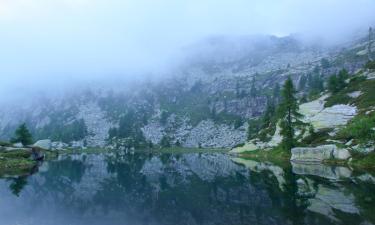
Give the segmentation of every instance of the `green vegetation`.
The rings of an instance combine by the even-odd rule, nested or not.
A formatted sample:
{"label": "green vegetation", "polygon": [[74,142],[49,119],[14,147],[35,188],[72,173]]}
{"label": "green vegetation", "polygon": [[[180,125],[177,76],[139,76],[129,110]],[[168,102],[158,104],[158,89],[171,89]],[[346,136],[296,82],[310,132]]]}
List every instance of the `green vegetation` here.
{"label": "green vegetation", "polygon": [[318,146],[323,144],[327,144],[327,142],[326,141],[331,138],[329,134],[333,129],[328,128],[319,130],[320,131],[314,131],[313,127],[311,125],[309,128],[309,135],[301,140],[301,145],[304,146]]}
{"label": "green vegetation", "polygon": [[262,126],[262,120],[258,118],[253,118],[248,121],[248,127],[247,140],[250,140],[256,137]]}
{"label": "green vegetation", "polygon": [[347,86],[346,81],[349,77],[349,76],[348,72],[344,69],[340,71],[338,75],[333,75],[329,78],[328,83],[328,90],[332,93],[334,94],[345,88]]}
{"label": "green vegetation", "polygon": [[373,152],[369,154],[359,154],[353,155],[353,159],[351,163],[349,164],[352,166],[359,169],[375,169],[375,152]]}
{"label": "green vegetation", "polygon": [[329,60],[325,58],[322,58],[320,64],[321,62],[321,67],[324,69],[326,69],[330,67],[331,66]]}
{"label": "green vegetation", "polygon": [[240,154],[240,157],[245,158],[252,159],[258,161],[268,161],[273,163],[277,165],[280,165],[285,166],[290,165],[289,163],[291,155],[289,151],[285,151],[282,147],[278,147],[270,150],[261,150],[251,151],[245,152]]}
{"label": "green vegetation", "polygon": [[[342,89],[326,99],[325,107],[329,107],[338,104],[347,104],[356,105],[361,111],[366,110],[370,107],[375,106],[375,80],[367,80],[365,76],[359,74],[352,77],[349,82],[344,89]],[[351,93],[356,91],[360,91],[361,95],[356,98],[352,98],[347,95]]]}
{"label": "green vegetation", "polygon": [[171,146],[170,140],[168,136],[163,136],[160,142],[160,146],[163,148],[170,148]]}
{"label": "green vegetation", "polygon": [[60,121],[56,122],[52,122],[52,123],[47,125],[37,132],[38,137],[45,138],[47,137],[54,141],[61,141],[67,143],[74,141],[82,140],[88,133],[86,125],[83,119],[79,119],[65,125]]}
{"label": "green vegetation", "polygon": [[25,146],[33,143],[32,136],[25,123],[23,123],[17,128],[14,135],[15,135],[11,140],[11,142],[16,143],[20,142],[21,143]]}
{"label": "green vegetation", "polygon": [[119,128],[111,128],[109,131],[109,137],[110,141],[116,139],[123,139],[126,143],[125,142],[125,147],[130,148],[134,147],[135,148],[146,147],[148,143],[146,141],[141,130],[141,128],[143,125],[142,121],[137,120],[135,111],[131,110],[128,110],[128,112],[120,118],[119,124]]}
{"label": "green vegetation", "polygon": [[290,77],[286,81],[283,87],[282,92],[282,101],[280,104],[278,111],[279,111],[279,115],[281,119],[280,125],[281,129],[281,134],[283,137],[282,145],[285,150],[289,150],[295,146],[295,132],[294,130],[296,126],[301,123],[300,118],[303,116],[298,112],[299,108],[297,98],[295,97],[296,91],[294,87],[293,82]]}
{"label": "green vegetation", "polygon": [[0,157],[3,158],[12,158],[17,159],[22,158],[27,159],[31,157],[31,152],[26,150],[20,149],[19,150],[15,150],[4,152],[0,152]]}
{"label": "green vegetation", "polygon": [[375,69],[375,60],[371,61],[368,61],[365,66],[365,68],[373,70]]}
{"label": "green vegetation", "polygon": [[324,89],[324,82],[320,74],[319,73],[318,69],[316,70],[314,74],[309,74],[307,77],[308,84],[309,98],[312,99],[317,95],[319,95]]}
{"label": "green vegetation", "polygon": [[280,87],[278,83],[276,83],[271,97],[267,96],[267,102],[266,109],[262,117],[258,118],[253,118],[248,121],[248,128],[247,139],[250,140],[254,138],[258,138],[263,141],[267,141],[268,140],[270,136],[268,134],[274,133],[276,129],[276,125],[278,117],[276,107],[280,100]]}
{"label": "green vegetation", "polygon": [[21,149],[19,150],[15,150],[8,152],[0,152],[0,175],[7,174],[21,174],[31,170],[36,164],[36,162],[30,159],[31,155],[31,152],[26,150]]}
{"label": "green vegetation", "polygon": [[362,144],[371,141],[375,140],[375,113],[370,114],[372,115],[360,115],[354,118],[347,126],[340,130],[337,136],[337,138],[346,140],[347,141],[354,139],[358,142]]}

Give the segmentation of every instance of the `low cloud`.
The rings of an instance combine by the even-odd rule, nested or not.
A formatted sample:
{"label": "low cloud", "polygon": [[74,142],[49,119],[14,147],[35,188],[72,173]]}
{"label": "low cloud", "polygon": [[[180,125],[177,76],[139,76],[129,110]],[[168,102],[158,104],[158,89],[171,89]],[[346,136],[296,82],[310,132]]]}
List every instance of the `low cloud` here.
{"label": "low cloud", "polygon": [[0,0],[0,26],[2,35],[0,37],[0,89],[11,88],[22,83],[31,84],[49,80],[69,80],[109,76],[136,77],[142,74],[162,74],[184,54],[183,48],[210,36],[221,35],[228,36],[260,34],[286,35],[299,32],[304,37],[312,39],[319,37],[331,43],[344,40],[358,30],[364,30],[375,21],[375,1],[371,0],[255,0],[251,1],[247,0],[188,0],[184,1],[166,0],[102,0]]}

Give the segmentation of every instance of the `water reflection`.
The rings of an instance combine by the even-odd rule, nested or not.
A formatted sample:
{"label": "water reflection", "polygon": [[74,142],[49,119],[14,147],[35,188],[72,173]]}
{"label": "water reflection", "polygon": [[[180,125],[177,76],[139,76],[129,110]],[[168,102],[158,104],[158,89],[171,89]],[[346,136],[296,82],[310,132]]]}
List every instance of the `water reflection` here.
{"label": "water reflection", "polygon": [[127,155],[111,154],[98,154],[63,156],[56,161],[45,163],[39,168],[39,172],[29,177],[16,177],[0,180],[0,224],[58,224],[89,225],[96,224],[229,224],[370,224],[375,222],[375,187],[370,174],[345,173],[344,168],[321,168],[317,165],[292,165],[284,167],[265,162],[259,162],[238,158],[232,158],[222,153],[192,153],[190,154],[131,154]]}

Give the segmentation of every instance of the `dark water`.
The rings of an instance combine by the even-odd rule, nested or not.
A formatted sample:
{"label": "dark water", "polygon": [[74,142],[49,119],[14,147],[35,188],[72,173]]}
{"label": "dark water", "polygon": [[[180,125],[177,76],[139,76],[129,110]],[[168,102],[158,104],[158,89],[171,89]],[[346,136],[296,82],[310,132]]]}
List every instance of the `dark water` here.
{"label": "dark water", "polygon": [[129,155],[97,154],[63,156],[58,160],[45,163],[31,176],[0,178],[0,225],[88,225],[153,224],[157,225],[168,224],[268,224],[359,224],[363,225],[375,223],[375,178],[369,174],[354,172],[347,168],[312,165],[291,165],[284,168],[268,163],[263,163],[231,157],[221,153],[151,154],[142,154]]}

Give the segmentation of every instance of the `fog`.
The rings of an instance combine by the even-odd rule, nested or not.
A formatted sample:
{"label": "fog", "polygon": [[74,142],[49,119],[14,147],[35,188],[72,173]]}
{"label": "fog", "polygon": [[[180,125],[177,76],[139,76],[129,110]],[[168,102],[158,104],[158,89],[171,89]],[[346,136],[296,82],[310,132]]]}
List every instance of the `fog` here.
{"label": "fog", "polygon": [[375,21],[375,1],[371,0],[223,0],[187,0],[183,1],[169,0],[21,0],[0,0],[0,95],[4,98],[9,97],[9,90],[20,91],[36,87],[41,84],[58,86],[75,81],[84,81],[112,77],[127,79],[141,78],[144,74],[159,76],[168,73],[169,69],[181,62],[187,47],[205,38],[218,35],[226,35],[233,36],[262,34],[282,36],[297,33],[309,40],[319,39],[331,44],[341,42],[359,30],[364,30]]}

